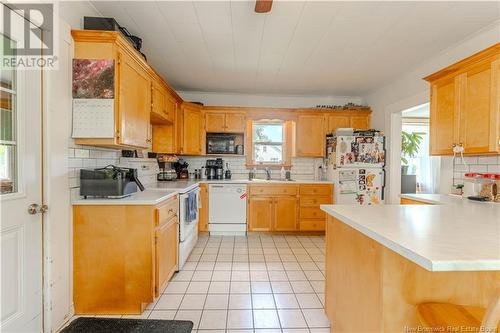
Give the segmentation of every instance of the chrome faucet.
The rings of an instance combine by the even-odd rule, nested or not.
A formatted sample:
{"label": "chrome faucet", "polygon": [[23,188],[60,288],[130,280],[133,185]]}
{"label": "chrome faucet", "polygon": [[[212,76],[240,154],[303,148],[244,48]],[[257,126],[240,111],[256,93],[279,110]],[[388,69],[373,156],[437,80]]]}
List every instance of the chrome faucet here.
{"label": "chrome faucet", "polygon": [[268,167],[265,168],[266,176],[266,180],[271,180],[271,173]]}

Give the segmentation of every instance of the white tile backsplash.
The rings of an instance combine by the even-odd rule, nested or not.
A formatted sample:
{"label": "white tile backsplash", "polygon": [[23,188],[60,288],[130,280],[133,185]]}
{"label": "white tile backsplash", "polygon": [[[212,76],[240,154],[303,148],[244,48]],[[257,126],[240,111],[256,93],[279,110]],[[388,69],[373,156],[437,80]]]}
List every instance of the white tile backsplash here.
{"label": "white tile backsplash", "polygon": [[106,166],[110,164],[119,165],[119,159],[121,155],[121,151],[119,150],[107,149],[82,146],[72,144],[69,148],[68,152],[69,158],[69,168],[68,172],[69,176],[69,183],[71,194],[71,198],[75,199],[79,197],[79,193],[80,179],[79,170],[83,168],[97,168]]}
{"label": "white tile backsplash", "polygon": [[[83,168],[95,168],[104,167],[111,164],[124,167],[136,168],[141,182],[146,186],[156,181],[156,174],[160,171],[156,159],[142,158],[122,158],[120,150],[106,149],[74,145],[69,148],[69,181],[72,199],[79,198],[79,193],[80,179],[79,170]],[[319,165],[323,163],[323,158],[293,158],[291,171],[293,179],[308,180],[314,180],[318,178],[317,172]],[[228,156],[223,157],[224,163],[229,163],[229,167],[232,172],[233,179],[247,179],[249,170],[245,165],[246,161],[244,157],[239,157]],[[207,159],[215,157],[199,156],[181,156],[185,161],[189,163],[189,171],[194,173],[194,169],[199,169],[205,165]],[[280,175],[280,170],[271,170],[272,177],[278,178]],[[264,178],[265,174],[264,170],[257,170],[258,177]]]}
{"label": "white tile backsplash", "polygon": [[[313,180],[317,179],[317,169],[324,159],[320,158],[292,158],[292,169],[291,167],[292,178],[303,180]],[[247,179],[250,169],[245,166],[246,162],[245,157],[235,156],[223,156],[224,164],[224,169],[226,169],[225,163],[229,163],[229,169],[231,170],[233,179]],[[188,168],[190,172],[194,172],[194,169],[199,169],[204,166],[207,159],[215,158],[217,157],[197,156],[184,156],[183,159],[189,164]],[[280,170],[278,169],[271,170],[272,177],[277,178],[280,176]],[[260,179],[265,177],[265,170],[257,170],[257,175]]]}
{"label": "white tile backsplash", "polygon": [[454,159],[454,176],[455,184],[459,184],[463,183],[464,174],[469,172],[488,173],[500,173],[500,156],[468,156],[464,158],[465,163],[464,165],[462,159],[458,157]]}

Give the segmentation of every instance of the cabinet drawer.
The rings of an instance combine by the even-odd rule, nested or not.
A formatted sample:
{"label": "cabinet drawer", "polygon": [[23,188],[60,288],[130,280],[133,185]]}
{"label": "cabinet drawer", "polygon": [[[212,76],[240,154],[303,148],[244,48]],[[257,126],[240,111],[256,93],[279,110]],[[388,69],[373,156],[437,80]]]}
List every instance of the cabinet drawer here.
{"label": "cabinet drawer", "polygon": [[325,229],[325,221],[323,220],[301,220],[299,223],[300,231],[324,231]]}
{"label": "cabinet drawer", "polygon": [[293,185],[258,185],[256,186],[250,186],[250,195],[296,195],[297,193],[297,186]]}
{"label": "cabinet drawer", "polygon": [[169,199],[164,203],[160,204],[156,209],[156,221],[155,225],[157,226],[162,225],[168,221],[172,218],[177,216],[178,210],[178,197],[176,196],[173,198]]}
{"label": "cabinet drawer", "polygon": [[332,195],[332,189],[331,185],[324,185],[311,184],[307,185],[300,185],[300,194],[303,195],[321,195],[323,196]]}
{"label": "cabinet drawer", "polygon": [[303,219],[324,219],[325,217],[325,213],[318,207],[301,207],[300,210],[300,218]]}
{"label": "cabinet drawer", "polygon": [[331,204],[332,202],[332,197],[330,196],[302,196],[301,194],[300,199],[300,206],[318,206],[322,204]]}

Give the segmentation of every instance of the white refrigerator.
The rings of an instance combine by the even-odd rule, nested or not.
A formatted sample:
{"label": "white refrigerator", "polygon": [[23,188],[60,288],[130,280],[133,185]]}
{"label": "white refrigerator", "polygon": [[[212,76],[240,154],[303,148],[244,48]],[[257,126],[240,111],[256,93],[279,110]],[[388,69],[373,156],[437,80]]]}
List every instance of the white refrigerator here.
{"label": "white refrigerator", "polygon": [[341,204],[370,205],[384,204],[385,171],[384,173],[385,159],[385,137],[378,131],[369,130],[365,131],[356,131],[345,129],[339,131],[343,135],[327,135],[326,142],[326,162],[328,179],[334,183],[334,204]]}

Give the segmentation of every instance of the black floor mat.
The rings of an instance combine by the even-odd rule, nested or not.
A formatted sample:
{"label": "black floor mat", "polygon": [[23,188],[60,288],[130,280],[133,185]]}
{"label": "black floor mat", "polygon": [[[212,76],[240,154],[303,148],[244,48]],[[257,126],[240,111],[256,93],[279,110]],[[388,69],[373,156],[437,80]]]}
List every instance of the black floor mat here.
{"label": "black floor mat", "polygon": [[194,323],[190,321],[168,320],[129,319],[107,318],[101,318],[81,317],[76,319],[60,332],[63,333],[190,333]]}

